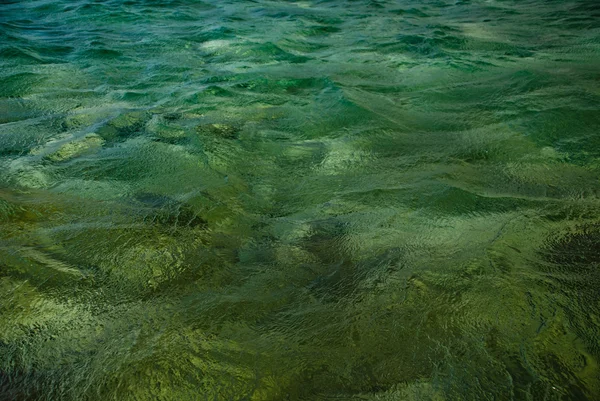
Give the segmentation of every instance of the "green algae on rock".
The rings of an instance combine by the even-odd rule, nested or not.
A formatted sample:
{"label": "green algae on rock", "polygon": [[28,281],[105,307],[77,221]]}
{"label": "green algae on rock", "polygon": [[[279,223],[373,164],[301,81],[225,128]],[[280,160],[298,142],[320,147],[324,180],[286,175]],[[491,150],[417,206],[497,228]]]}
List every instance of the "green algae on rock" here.
{"label": "green algae on rock", "polygon": [[46,156],[47,159],[54,162],[63,162],[83,155],[101,147],[105,142],[98,134],[89,134],[82,138],[81,139],[63,144],[58,150]]}

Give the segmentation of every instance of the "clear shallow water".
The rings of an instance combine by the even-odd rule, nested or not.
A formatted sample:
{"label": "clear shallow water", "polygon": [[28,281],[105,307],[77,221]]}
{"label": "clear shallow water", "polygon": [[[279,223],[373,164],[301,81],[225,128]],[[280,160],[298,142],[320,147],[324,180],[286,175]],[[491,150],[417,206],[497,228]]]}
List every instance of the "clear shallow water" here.
{"label": "clear shallow water", "polygon": [[87,1],[3,1],[0,15],[0,399],[31,400],[592,400],[600,398],[600,178],[600,8],[596,1]]}

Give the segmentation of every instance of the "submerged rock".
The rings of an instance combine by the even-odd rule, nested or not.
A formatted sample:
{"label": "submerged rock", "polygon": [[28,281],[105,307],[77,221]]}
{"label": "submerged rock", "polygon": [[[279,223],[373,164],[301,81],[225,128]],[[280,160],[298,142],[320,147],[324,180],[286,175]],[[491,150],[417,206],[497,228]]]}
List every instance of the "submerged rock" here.
{"label": "submerged rock", "polygon": [[96,134],[89,134],[82,138],[81,139],[63,144],[58,150],[46,156],[46,159],[55,162],[60,162],[67,161],[99,148],[104,144],[105,140]]}
{"label": "submerged rock", "polygon": [[188,136],[185,128],[171,123],[179,118],[175,115],[171,114],[166,114],[161,116],[155,115],[148,123],[146,127],[147,131],[155,136],[157,140],[169,143],[175,143],[180,142]]}
{"label": "submerged rock", "polygon": [[47,188],[52,182],[51,176],[47,173],[45,169],[39,166],[24,165],[26,166],[20,166],[11,171],[11,174],[14,178],[15,186],[19,188]]}
{"label": "submerged rock", "polygon": [[150,118],[150,114],[142,111],[134,111],[122,114],[112,120],[98,130],[97,132],[104,140],[111,141],[118,140],[132,136],[142,131],[146,123]]}
{"label": "submerged rock", "polygon": [[108,117],[110,113],[106,110],[93,110],[87,111],[83,112],[80,112],[69,115],[61,122],[61,128],[65,131],[73,130],[91,126],[99,121]]}
{"label": "submerged rock", "polygon": [[227,139],[236,139],[238,136],[240,131],[239,128],[230,125],[224,124],[203,124],[196,127],[197,133],[204,134]]}
{"label": "submerged rock", "polygon": [[180,119],[183,117],[182,113],[174,112],[168,112],[170,113],[166,113],[162,114],[162,118],[167,121],[175,121]]}
{"label": "submerged rock", "polygon": [[190,205],[176,200],[167,196],[153,193],[138,193],[134,198],[135,202],[144,206],[142,212],[144,219],[158,224],[175,228],[179,227],[198,228],[205,228],[207,225],[207,221],[194,211]]}
{"label": "submerged rock", "polygon": [[600,225],[588,225],[575,232],[569,233],[561,237],[551,238],[543,252],[545,259],[554,264],[562,270],[573,272],[575,271],[584,272],[594,272],[596,267],[600,264]]}

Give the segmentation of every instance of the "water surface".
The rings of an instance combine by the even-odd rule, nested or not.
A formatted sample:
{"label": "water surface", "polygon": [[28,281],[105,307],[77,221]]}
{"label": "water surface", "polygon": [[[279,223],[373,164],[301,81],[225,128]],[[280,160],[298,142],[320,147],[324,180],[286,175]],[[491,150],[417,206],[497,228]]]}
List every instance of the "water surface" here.
{"label": "water surface", "polygon": [[4,400],[373,400],[598,400],[600,393],[600,7],[596,0],[474,0],[320,1],[34,0],[1,2],[0,9],[0,398]]}

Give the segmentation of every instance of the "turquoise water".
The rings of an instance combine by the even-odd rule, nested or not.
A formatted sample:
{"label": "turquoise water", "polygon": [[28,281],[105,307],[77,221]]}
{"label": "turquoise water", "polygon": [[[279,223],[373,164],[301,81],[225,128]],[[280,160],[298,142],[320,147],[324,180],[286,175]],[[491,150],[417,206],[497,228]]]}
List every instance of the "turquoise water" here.
{"label": "turquoise water", "polygon": [[600,6],[596,0],[251,1],[56,0],[4,1],[0,5],[0,400],[378,400],[596,400],[600,398]]}

